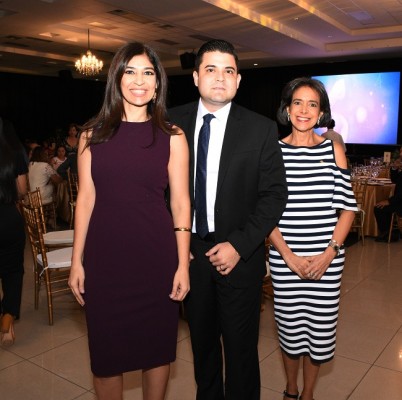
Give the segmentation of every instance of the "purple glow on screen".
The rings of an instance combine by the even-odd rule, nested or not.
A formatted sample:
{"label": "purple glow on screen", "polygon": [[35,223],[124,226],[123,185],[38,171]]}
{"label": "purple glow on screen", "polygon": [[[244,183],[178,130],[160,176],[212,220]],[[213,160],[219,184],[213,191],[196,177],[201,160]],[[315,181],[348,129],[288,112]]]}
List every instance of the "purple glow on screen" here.
{"label": "purple glow on screen", "polygon": [[[334,130],[340,133],[346,143],[373,144],[397,144],[399,99],[400,79],[400,72],[383,72],[379,73],[351,74],[340,75],[316,76],[312,77],[319,80],[325,85],[329,96],[332,116],[336,123]],[[327,130],[322,128],[316,131],[321,134]]]}

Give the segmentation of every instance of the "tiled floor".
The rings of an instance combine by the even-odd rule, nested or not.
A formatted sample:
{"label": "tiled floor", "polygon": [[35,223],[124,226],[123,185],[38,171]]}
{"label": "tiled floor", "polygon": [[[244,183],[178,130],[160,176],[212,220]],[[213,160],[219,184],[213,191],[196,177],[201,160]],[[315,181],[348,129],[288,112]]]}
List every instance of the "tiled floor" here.
{"label": "tiled floor", "polygon": [[[359,243],[349,247],[343,282],[336,357],[334,361],[322,367],[315,394],[316,400],[402,400],[402,241],[390,244],[378,243],[369,238],[364,247]],[[59,295],[55,303],[55,322],[53,326],[48,326],[45,299],[43,292],[39,310],[33,310],[33,282],[30,251],[26,252],[26,269],[21,320],[16,323],[16,343],[8,349],[0,349],[0,399],[5,400],[65,400],[69,399],[94,400],[88,356],[85,320],[83,313],[70,294]],[[260,341],[259,345],[261,366],[262,391],[261,400],[282,400],[281,393],[285,385],[285,381],[272,311],[272,301],[268,299],[261,315]],[[195,398],[195,387],[193,376],[189,333],[185,322],[180,320],[177,354],[177,359],[172,368],[167,400],[190,400]],[[125,374],[125,400],[141,399],[141,381],[140,372]]]}

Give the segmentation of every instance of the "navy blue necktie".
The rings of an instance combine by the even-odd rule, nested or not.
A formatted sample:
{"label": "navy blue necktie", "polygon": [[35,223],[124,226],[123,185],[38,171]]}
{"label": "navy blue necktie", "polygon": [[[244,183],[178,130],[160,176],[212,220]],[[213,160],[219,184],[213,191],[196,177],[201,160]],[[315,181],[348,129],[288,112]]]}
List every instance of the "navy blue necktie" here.
{"label": "navy blue necktie", "polygon": [[206,178],[207,158],[210,133],[210,122],[214,116],[213,114],[207,114],[203,116],[204,122],[200,130],[198,141],[196,171],[195,194],[195,207],[196,229],[197,234],[202,238],[205,238],[209,231],[208,227],[207,214],[206,191]]}

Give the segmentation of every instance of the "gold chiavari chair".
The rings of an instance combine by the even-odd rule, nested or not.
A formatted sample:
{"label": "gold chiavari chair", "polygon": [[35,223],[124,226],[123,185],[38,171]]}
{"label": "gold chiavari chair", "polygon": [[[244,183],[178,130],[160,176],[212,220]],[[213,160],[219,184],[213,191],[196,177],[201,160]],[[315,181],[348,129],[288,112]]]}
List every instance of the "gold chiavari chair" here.
{"label": "gold chiavari chair", "polygon": [[43,223],[39,208],[24,204],[22,208],[32,252],[33,258],[35,286],[35,292],[34,299],[35,309],[38,309],[39,303],[39,295],[42,281],[46,287],[49,325],[53,325],[53,295],[60,292],[64,292],[70,290],[67,284],[71,265],[72,247],[67,247],[55,250],[48,251],[45,245],[43,234]]}
{"label": "gold chiavari chair", "polygon": [[73,230],[56,230],[48,232],[46,224],[46,212],[42,204],[41,196],[39,188],[34,191],[28,192],[27,196],[28,200],[30,206],[38,209],[45,244],[47,248],[58,248],[72,246],[73,242]]}
{"label": "gold chiavari chair", "polygon": [[[46,223],[52,226],[55,231],[57,228],[57,221],[56,206],[54,201],[44,204],[43,203],[39,187],[34,190],[30,190],[28,193],[28,199],[31,206],[36,207],[40,207],[43,219],[44,228],[45,234],[47,230]],[[48,223],[52,220],[52,224]]]}
{"label": "gold chiavari chair", "polygon": [[397,213],[398,212],[393,212],[391,219],[390,227],[388,235],[388,243],[390,243],[392,238],[392,233],[394,229],[398,230],[400,235],[402,231],[402,216]]}
{"label": "gold chiavari chair", "polygon": [[67,171],[68,179],[69,194],[70,214],[70,230],[73,226],[74,222],[74,216],[79,185],[78,182],[78,174],[71,172],[69,168]]}
{"label": "gold chiavari chair", "polygon": [[362,238],[362,243],[364,246],[364,228],[365,212],[363,208],[364,206],[367,189],[367,179],[361,179],[352,182],[352,186],[356,201],[358,209],[355,213],[355,217],[350,230],[356,229],[358,234],[357,240],[358,239]]}

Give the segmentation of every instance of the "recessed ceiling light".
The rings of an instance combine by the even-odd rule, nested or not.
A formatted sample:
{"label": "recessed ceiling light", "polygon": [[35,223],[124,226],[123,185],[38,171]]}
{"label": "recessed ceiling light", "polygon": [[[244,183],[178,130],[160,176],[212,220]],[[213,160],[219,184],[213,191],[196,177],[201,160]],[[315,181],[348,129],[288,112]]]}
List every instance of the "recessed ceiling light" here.
{"label": "recessed ceiling light", "polygon": [[373,21],[374,19],[371,15],[371,14],[365,11],[356,11],[352,12],[348,12],[347,14],[359,21],[362,22]]}
{"label": "recessed ceiling light", "polygon": [[114,25],[108,24],[110,25],[103,24],[105,23],[97,22],[96,21],[94,22],[89,23],[89,25],[95,27],[107,30],[111,30],[116,29],[118,28]]}

